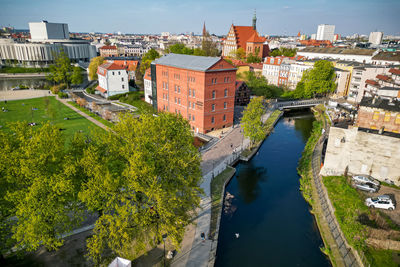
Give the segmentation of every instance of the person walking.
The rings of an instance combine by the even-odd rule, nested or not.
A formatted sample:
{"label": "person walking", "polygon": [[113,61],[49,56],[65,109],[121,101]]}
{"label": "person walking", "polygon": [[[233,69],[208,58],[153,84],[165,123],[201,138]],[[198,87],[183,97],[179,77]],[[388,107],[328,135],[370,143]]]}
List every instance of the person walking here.
{"label": "person walking", "polygon": [[205,240],[205,233],[203,232],[202,231],[201,236],[202,242],[206,241]]}

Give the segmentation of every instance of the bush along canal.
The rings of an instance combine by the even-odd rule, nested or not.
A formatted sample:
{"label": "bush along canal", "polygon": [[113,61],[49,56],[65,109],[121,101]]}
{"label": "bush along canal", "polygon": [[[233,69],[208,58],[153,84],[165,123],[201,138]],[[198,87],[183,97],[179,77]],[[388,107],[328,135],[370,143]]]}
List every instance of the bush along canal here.
{"label": "bush along canal", "polygon": [[307,110],[285,113],[276,125],[274,131],[264,142],[257,153],[249,162],[241,163],[236,166],[236,173],[224,191],[230,196],[224,202],[219,231],[217,253],[215,266],[331,266],[330,261],[321,251],[323,244],[317,225],[310,211],[310,207],[303,197],[300,190],[300,177],[297,172],[298,163],[311,132],[314,119],[312,112]]}

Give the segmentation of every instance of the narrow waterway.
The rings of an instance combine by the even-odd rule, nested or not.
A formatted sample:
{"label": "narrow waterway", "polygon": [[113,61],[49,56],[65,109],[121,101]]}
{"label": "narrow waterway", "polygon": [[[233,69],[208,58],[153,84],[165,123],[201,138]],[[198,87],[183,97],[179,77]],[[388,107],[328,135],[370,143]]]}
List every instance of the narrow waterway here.
{"label": "narrow waterway", "polygon": [[[310,111],[286,113],[278,122],[273,133],[264,142],[256,156],[249,163],[241,163],[236,166],[237,171],[235,175],[227,186],[226,191],[234,196],[229,205],[224,205],[220,227],[216,261],[215,266],[331,266],[329,261],[319,249],[323,244],[315,220],[309,211],[310,207],[303,198],[299,190],[299,177],[296,168],[307,140],[310,134],[314,117]],[[240,238],[234,237],[237,232]]]}

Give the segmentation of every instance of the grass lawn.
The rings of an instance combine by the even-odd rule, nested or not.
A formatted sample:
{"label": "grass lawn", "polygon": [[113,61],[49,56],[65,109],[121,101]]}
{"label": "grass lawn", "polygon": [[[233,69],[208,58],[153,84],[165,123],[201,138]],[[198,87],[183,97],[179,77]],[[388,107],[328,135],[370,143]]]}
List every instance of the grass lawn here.
{"label": "grass lawn", "polygon": [[[81,130],[85,133],[89,133],[92,131],[103,131],[103,129],[94,124],[74,111],[55,99],[55,97],[48,97],[49,112],[46,112],[45,105],[45,97],[40,98],[11,101],[7,101],[6,105],[2,100],[0,107],[5,107],[9,112],[0,112],[0,124],[3,129],[7,129],[7,123],[15,122],[17,121],[34,122],[39,124],[43,122],[51,121],[62,129],[66,137],[72,137],[74,133]],[[63,120],[67,117],[70,120]],[[38,110],[32,110],[32,108],[36,108]]]}
{"label": "grass lawn", "polygon": [[87,109],[78,105],[78,104],[73,101],[68,101],[68,103],[80,110],[86,114],[110,128],[114,126],[115,125],[111,122],[106,120],[95,114],[91,112]]}
{"label": "grass lawn", "polygon": [[214,237],[216,230],[218,218],[221,212],[221,202],[223,199],[221,198],[224,187],[225,182],[233,176],[235,172],[235,169],[229,166],[227,166],[227,168],[221,173],[217,176],[211,181],[211,194],[212,202],[211,213],[210,236]]}
{"label": "grass lawn", "polygon": [[135,91],[131,92],[118,95],[114,95],[108,99],[115,100],[119,100],[120,102],[129,104],[136,107],[138,110],[134,113],[136,114],[149,113],[154,113],[154,109],[152,105],[149,104],[143,100],[141,99],[145,96],[143,91]]}
{"label": "grass lawn", "polygon": [[17,67],[13,67],[5,66],[7,67],[0,68],[0,73],[38,73],[49,72],[49,68],[33,68]]}

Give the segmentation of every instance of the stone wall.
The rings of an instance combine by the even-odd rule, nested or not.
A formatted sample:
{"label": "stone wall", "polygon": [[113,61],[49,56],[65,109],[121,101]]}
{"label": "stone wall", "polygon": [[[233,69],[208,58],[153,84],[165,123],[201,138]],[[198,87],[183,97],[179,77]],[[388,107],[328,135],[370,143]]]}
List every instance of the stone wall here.
{"label": "stone wall", "polygon": [[321,175],[343,175],[347,167],[349,174],[361,174],[370,175],[375,178],[382,181],[387,178],[394,182],[396,185],[400,185],[400,138],[391,137],[387,136],[359,131],[356,127],[348,129],[344,129],[331,126],[330,130],[324,165],[321,171]]}

